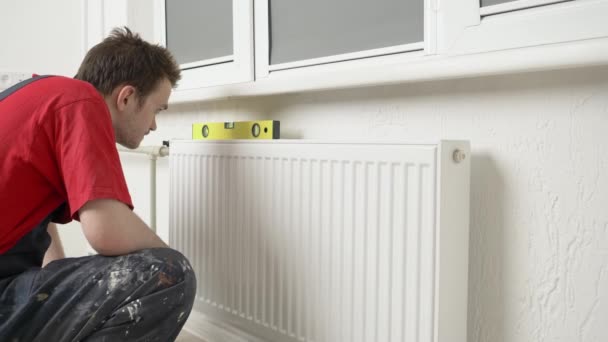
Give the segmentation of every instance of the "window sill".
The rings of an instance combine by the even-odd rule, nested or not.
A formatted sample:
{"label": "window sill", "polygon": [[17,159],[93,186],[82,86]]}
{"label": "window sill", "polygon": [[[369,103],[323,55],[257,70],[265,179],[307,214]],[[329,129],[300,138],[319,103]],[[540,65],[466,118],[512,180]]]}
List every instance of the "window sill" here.
{"label": "window sill", "polygon": [[255,81],[194,89],[174,91],[170,99],[170,103],[180,103],[216,100],[235,97],[268,95],[356,87],[464,78],[515,73],[603,65],[608,65],[608,38],[596,38],[584,40],[494,51],[454,56],[438,55],[425,55],[421,52],[415,52],[300,68],[273,72],[267,77]]}

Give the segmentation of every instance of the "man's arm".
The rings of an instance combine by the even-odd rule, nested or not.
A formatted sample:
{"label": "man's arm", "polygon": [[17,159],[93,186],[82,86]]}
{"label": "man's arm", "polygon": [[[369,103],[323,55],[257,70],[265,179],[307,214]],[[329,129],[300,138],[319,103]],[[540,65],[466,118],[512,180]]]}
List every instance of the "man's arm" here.
{"label": "man's arm", "polygon": [[121,255],[148,248],[161,247],[168,247],[144,222],[123,203],[119,201],[110,199],[98,199],[86,203],[79,211],[80,220],[85,236],[92,248],[96,250],[99,254],[108,256]]}
{"label": "man's arm", "polygon": [[44,256],[43,263],[43,267],[47,264],[52,261],[65,258],[64,250],[58,233],[56,224],[50,222],[48,225],[47,231],[51,238],[51,243],[49,247]]}

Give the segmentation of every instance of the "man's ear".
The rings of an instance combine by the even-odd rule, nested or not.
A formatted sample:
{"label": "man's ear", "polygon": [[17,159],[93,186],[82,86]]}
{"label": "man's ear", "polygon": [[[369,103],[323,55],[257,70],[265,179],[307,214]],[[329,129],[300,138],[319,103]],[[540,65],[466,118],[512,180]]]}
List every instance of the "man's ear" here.
{"label": "man's ear", "polygon": [[124,111],[127,107],[133,105],[137,101],[136,94],[136,90],[133,86],[129,85],[123,85],[119,87],[116,102],[117,109],[120,111]]}

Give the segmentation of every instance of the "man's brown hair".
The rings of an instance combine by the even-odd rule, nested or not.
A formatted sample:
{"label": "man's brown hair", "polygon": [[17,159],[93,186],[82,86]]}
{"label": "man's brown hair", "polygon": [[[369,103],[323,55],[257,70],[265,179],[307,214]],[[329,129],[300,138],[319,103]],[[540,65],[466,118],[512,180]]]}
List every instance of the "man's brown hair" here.
{"label": "man's brown hair", "polygon": [[110,95],[116,87],[125,84],[133,86],[137,89],[140,103],[152,92],[163,78],[168,79],[174,88],[181,77],[179,67],[174,58],[166,48],[146,42],[138,35],[126,27],[113,29],[108,37],[88,51],[75,77],[77,79],[89,82],[105,96]]}

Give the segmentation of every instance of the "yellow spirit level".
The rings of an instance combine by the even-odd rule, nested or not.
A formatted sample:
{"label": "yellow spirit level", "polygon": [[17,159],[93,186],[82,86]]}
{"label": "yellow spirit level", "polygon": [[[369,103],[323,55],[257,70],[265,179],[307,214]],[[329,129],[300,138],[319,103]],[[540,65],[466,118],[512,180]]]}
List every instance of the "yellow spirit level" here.
{"label": "yellow spirit level", "polygon": [[192,140],[219,140],[242,139],[280,139],[280,121],[270,120],[264,120],[260,121],[221,122],[197,123],[192,124]]}

